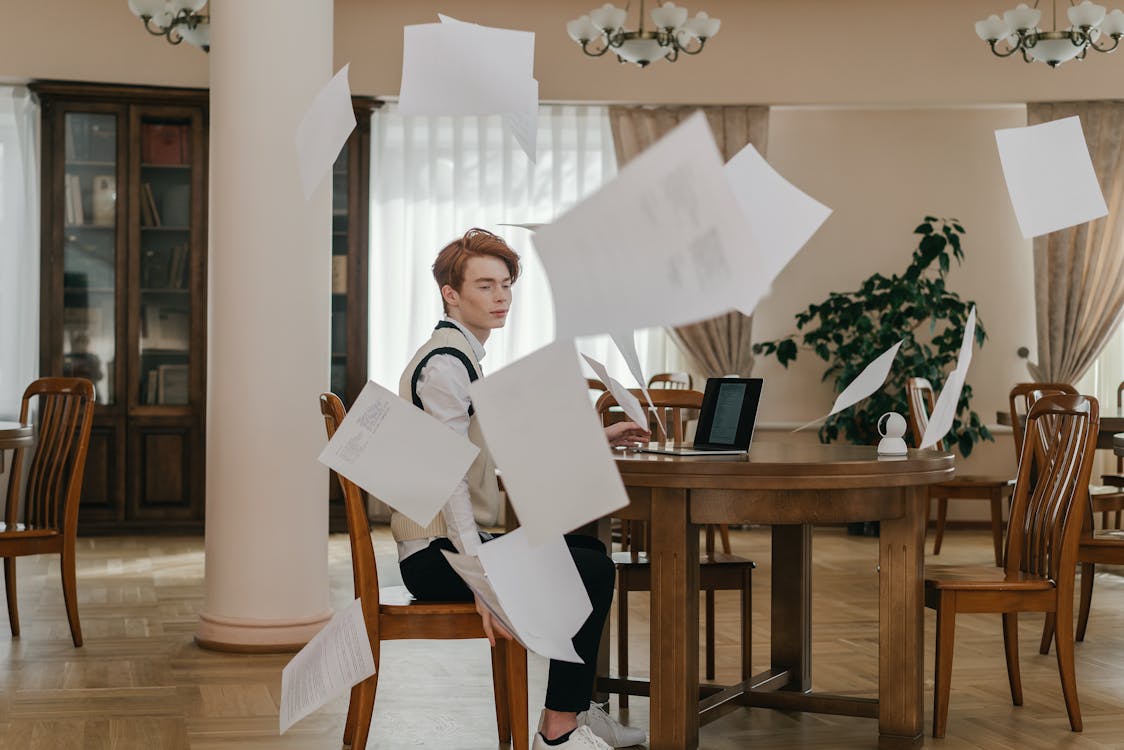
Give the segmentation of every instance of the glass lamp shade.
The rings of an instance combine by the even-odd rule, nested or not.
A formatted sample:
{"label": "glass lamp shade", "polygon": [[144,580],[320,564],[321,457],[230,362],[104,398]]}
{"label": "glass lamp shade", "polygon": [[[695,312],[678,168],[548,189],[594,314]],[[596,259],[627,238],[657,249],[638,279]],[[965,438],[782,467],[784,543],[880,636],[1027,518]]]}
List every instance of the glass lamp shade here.
{"label": "glass lamp shade", "polygon": [[205,50],[209,50],[210,44],[210,27],[209,23],[198,23],[194,29],[188,28],[184,25],[177,26],[177,30],[181,37],[188,43]]}
{"label": "glass lamp shade", "polygon": [[673,2],[667,2],[660,7],[653,9],[650,13],[652,20],[657,27],[661,29],[676,29],[682,26],[686,23],[688,16],[688,9],[676,6]]}
{"label": "glass lamp shade", "polygon": [[709,17],[706,12],[698,12],[693,20],[697,31],[697,36],[704,39],[708,39],[716,35],[720,29],[721,19]]}
{"label": "glass lamp shade", "polygon": [[618,48],[614,50],[618,57],[624,61],[636,64],[642,67],[652,62],[666,57],[670,53],[671,48],[662,46],[654,39],[628,39]]}
{"label": "glass lamp shade", "polygon": [[1067,11],[1068,18],[1073,25],[1077,27],[1094,27],[1099,25],[1105,18],[1106,10],[1104,6],[1096,5],[1089,0],[1085,0],[1078,5],[1070,7]]}
{"label": "glass lamp shade", "polygon": [[171,7],[173,14],[177,14],[181,11],[186,11],[190,14],[197,13],[207,2],[207,0],[170,0],[169,4]]}
{"label": "glass lamp shade", "polygon": [[1041,17],[1041,11],[1028,7],[1025,3],[1021,3],[1015,9],[1006,11],[1004,14],[1003,19],[1011,29],[1022,30],[1036,29]]}
{"label": "glass lamp shade", "polygon": [[158,20],[162,20],[167,11],[167,3],[163,0],[128,0],[128,6],[131,12],[138,18],[146,16],[151,17]]}
{"label": "glass lamp shade", "polygon": [[1108,13],[1099,26],[1100,30],[1104,33],[1114,37],[1124,34],[1124,10],[1116,9]]}
{"label": "glass lamp shade", "polygon": [[568,22],[566,27],[569,35],[574,41],[580,43],[592,40],[602,35],[603,32],[593,23],[588,15],[584,15],[579,18]]}
{"label": "glass lamp shade", "polygon": [[1068,37],[1059,39],[1039,39],[1035,45],[1027,49],[1028,56],[1033,60],[1044,62],[1052,67],[1073,59],[1083,51],[1083,46],[1074,45]]}
{"label": "glass lamp shade", "polygon": [[984,20],[976,22],[975,29],[978,36],[985,41],[997,41],[1006,37],[1011,34],[1011,27],[1002,19],[998,16],[993,14]]}
{"label": "glass lamp shade", "polygon": [[597,28],[609,31],[616,31],[622,27],[626,18],[626,10],[616,7],[610,3],[606,3],[601,7],[590,12],[589,17],[592,22]]}

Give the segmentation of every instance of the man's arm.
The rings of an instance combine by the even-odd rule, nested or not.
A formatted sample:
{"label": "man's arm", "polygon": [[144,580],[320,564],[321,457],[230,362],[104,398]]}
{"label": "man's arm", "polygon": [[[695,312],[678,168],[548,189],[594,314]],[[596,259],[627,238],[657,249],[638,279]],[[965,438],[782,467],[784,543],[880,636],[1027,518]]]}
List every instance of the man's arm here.
{"label": "man's arm", "polygon": [[[469,395],[470,378],[463,362],[451,355],[441,354],[432,357],[420,373],[417,385],[417,395],[421,402],[424,410],[458,433],[467,437],[470,422],[469,409],[471,402]],[[473,555],[481,543],[471,503],[467,475],[459,483],[441,510],[447,529],[448,536],[460,553]]]}

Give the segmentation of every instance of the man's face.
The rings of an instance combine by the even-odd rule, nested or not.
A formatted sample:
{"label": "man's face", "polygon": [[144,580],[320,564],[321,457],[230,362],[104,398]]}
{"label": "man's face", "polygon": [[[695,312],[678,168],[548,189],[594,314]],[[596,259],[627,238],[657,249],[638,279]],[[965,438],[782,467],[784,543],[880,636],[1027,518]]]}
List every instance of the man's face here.
{"label": "man's face", "polygon": [[512,301],[512,284],[508,268],[502,260],[492,256],[471,257],[466,264],[464,281],[459,291],[447,285],[441,290],[451,315],[471,329],[479,331],[487,331],[503,327]]}

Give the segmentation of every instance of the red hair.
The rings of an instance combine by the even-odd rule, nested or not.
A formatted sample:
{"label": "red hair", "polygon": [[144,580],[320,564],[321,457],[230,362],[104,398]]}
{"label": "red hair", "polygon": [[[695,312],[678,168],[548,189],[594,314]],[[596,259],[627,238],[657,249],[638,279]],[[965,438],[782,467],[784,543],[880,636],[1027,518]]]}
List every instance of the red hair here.
{"label": "red hair", "polygon": [[447,285],[459,292],[464,282],[465,270],[470,259],[477,257],[493,257],[502,261],[507,267],[511,283],[515,282],[520,272],[519,255],[499,236],[478,227],[469,230],[461,237],[451,242],[440,251],[432,267],[433,276],[440,290]]}

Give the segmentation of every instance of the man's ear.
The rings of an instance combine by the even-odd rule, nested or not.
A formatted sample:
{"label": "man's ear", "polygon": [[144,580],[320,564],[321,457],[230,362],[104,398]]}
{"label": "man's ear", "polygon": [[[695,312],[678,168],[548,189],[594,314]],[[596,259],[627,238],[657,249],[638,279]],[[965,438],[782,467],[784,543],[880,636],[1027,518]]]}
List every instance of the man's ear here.
{"label": "man's ear", "polygon": [[441,294],[446,305],[455,306],[459,303],[459,293],[450,285],[446,284],[441,287]]}

